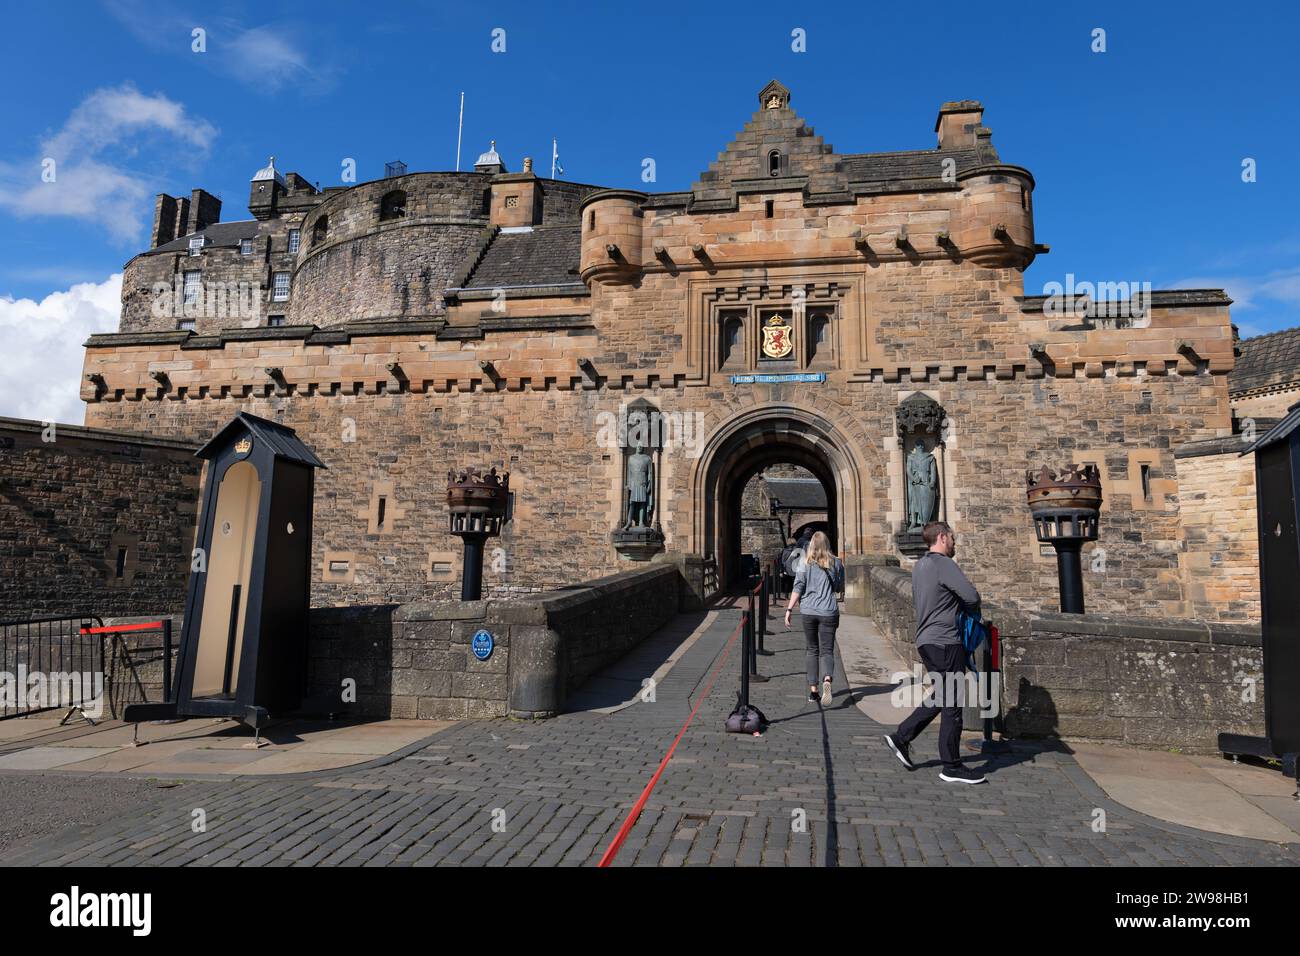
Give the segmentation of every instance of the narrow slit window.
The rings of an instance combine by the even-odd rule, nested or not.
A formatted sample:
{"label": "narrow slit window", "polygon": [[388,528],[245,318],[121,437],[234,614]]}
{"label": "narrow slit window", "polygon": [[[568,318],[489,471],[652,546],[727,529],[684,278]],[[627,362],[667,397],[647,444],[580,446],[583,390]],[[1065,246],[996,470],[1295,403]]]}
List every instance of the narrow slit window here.
{"label": "narrow slit window", "polygon": [[775,177],[780,176],[781,160],[780,152],[776,150],[773,150],[768,153],[769,175]]}
{"label": "narrow slit window", "polygon": [[125,563],[128,549],[124,546],[118,546],[115,569],[115,578],[120,579],[124,577]]}
{"label": "narrow slit window", "polygon": [[1150,464],[1142,464],[1140,467],[1142,489],[1144,500],[1151,501],[1150,468]]}
{"label": "narrow slit window", "polygon": [[774,212],[774,204],[773,200],[767,200],[765,203],[765,217],[769,219],[773,218]]}
{"label": "narrow slit window", "polygon": [[742,357],[743,318],[735,314],[725,319],[722,328],[721,355],[721,364],[726,365]]}
{"label": "narrow slit window", "polygon": [[381,495],[378,500],[377,519],[377,526],[380,531],[384,530],[386,518],[386,509],[387,501],[386,496]]}

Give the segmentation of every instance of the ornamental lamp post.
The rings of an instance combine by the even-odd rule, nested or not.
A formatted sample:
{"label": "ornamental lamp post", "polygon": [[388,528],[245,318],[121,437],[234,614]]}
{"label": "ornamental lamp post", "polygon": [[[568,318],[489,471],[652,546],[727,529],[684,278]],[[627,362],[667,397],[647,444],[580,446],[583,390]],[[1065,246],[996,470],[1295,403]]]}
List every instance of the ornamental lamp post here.
{"label": "ornamental lamp post", "polygon": [[1027,502],[1033,518],[1038,542],[1051,544],[1056,551],[1061,612],[1084,614],[1084,602],[1081,563],[1081,551],[1083,543],[1097,540],[1099,508],[1103,499],[1098,466],[1071,464],[1058,475],[1044,465],[1037,472],[1027,471]]}
{"label": "ornamental lamp post", "polygon": [[461,537],[464,543],[464,554],[461,599],[468,601],[481,600],[483,552],[485,539],[498,535],[506,516],[509,493],[509,472],[499,475],[494,466],[488,473],[472,470],[449,471],[447,497],[450,533]]}

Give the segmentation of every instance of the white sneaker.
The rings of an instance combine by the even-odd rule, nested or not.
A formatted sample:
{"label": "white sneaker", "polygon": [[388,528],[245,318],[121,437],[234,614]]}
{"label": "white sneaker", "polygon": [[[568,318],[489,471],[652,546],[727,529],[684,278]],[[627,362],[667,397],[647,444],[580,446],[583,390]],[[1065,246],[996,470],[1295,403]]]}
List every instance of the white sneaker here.
{"label": "white sneaker", "polygon": [[829,706],[832,702],[832,687],[830,679],[825,679],[822,685],[821,702],[822,706]]}

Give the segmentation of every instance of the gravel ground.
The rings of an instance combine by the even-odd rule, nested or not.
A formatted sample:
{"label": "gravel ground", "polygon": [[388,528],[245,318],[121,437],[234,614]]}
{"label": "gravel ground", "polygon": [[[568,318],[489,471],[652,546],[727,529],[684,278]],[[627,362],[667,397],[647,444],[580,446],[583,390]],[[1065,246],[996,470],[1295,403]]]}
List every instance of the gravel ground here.
{"label": "gravel ground", "polygon": [[184,784],[100,775],[93,778],[67,775],[0,772],[0,806],[5,809],[0,815],[0,853],[69,828],[90,827],[122,814],[145,814],[155,809]]}

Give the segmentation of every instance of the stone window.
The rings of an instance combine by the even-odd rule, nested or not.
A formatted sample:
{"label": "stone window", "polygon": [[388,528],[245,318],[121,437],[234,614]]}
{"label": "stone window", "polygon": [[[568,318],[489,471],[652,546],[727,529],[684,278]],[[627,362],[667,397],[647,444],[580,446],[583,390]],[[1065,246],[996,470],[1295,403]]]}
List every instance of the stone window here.
{"label": "stone window", "polygon": [[288,231],[288,254],[295,254],[299,251],[300,245],[300,230],[295,228]]}
{"label": "stone window", "polygon": [[196,257],[200,255],[204,245],[204,238],[200,236],[189,239],[189,256]]}
{"label": "stone window", "polygon": [[270,315],[268,318],[268,327],[279,327],[285,325],[285,315]]}
{"label": "stone window", "polygon": [[777,177],[781,175],[781,156],[779,150],[771,150],[768,155],[768,171],[770,176]]}
{"label": "stone window", "polygon": [[819,357],[829,358],[830,316],[828,312],[812,312],[810,316],[807,343],[809,364]]}
{"label": "stone window", "polygon": [[196,320],[192,318],[181,318],[177,324],[177,330],[184,331],[196,331]]}
{"label": "stone window", "polygon": [[406,214],[407,197],[404,190],[395,190],[383,195],[380,206],[380,221],[389,221],[404,218]]}
{"label": "stone window", "polygon": [[743,344],[744,340],[745,310],[729,310],[722,313],[720,327],[721,332],[720,349],[720,366],[744,363],[744,351]]}
{"label": "stone window", "polygon": [[288,300],[290,293],[290,283],[291,277],[289,272],[275,272],[273,278],[272,301],[284,301]]}
{"label": "stone window", "polygon": [[139,566],[139,540],[137,536],[115,533],[112,537],[104,553],[106,578],[111,585],[129,585],[135,576]]}
{"label": "stone window", "polygon": [[202,293],[202,272],[196,270],[184,272],[183,295],[183,305],[193,305],[200,301]]}
{"label": "stone window", "polygon": [[243,238],[240,243],[240,254],[243,256],[249,256],[253,254],[253,239],[249,238]]}
{"label": "stone window", "polygon": [[321,215],[315,223],[313,229],[313,245],[318,245],[324,242],[328,238],[329,224],[327,215]]}

